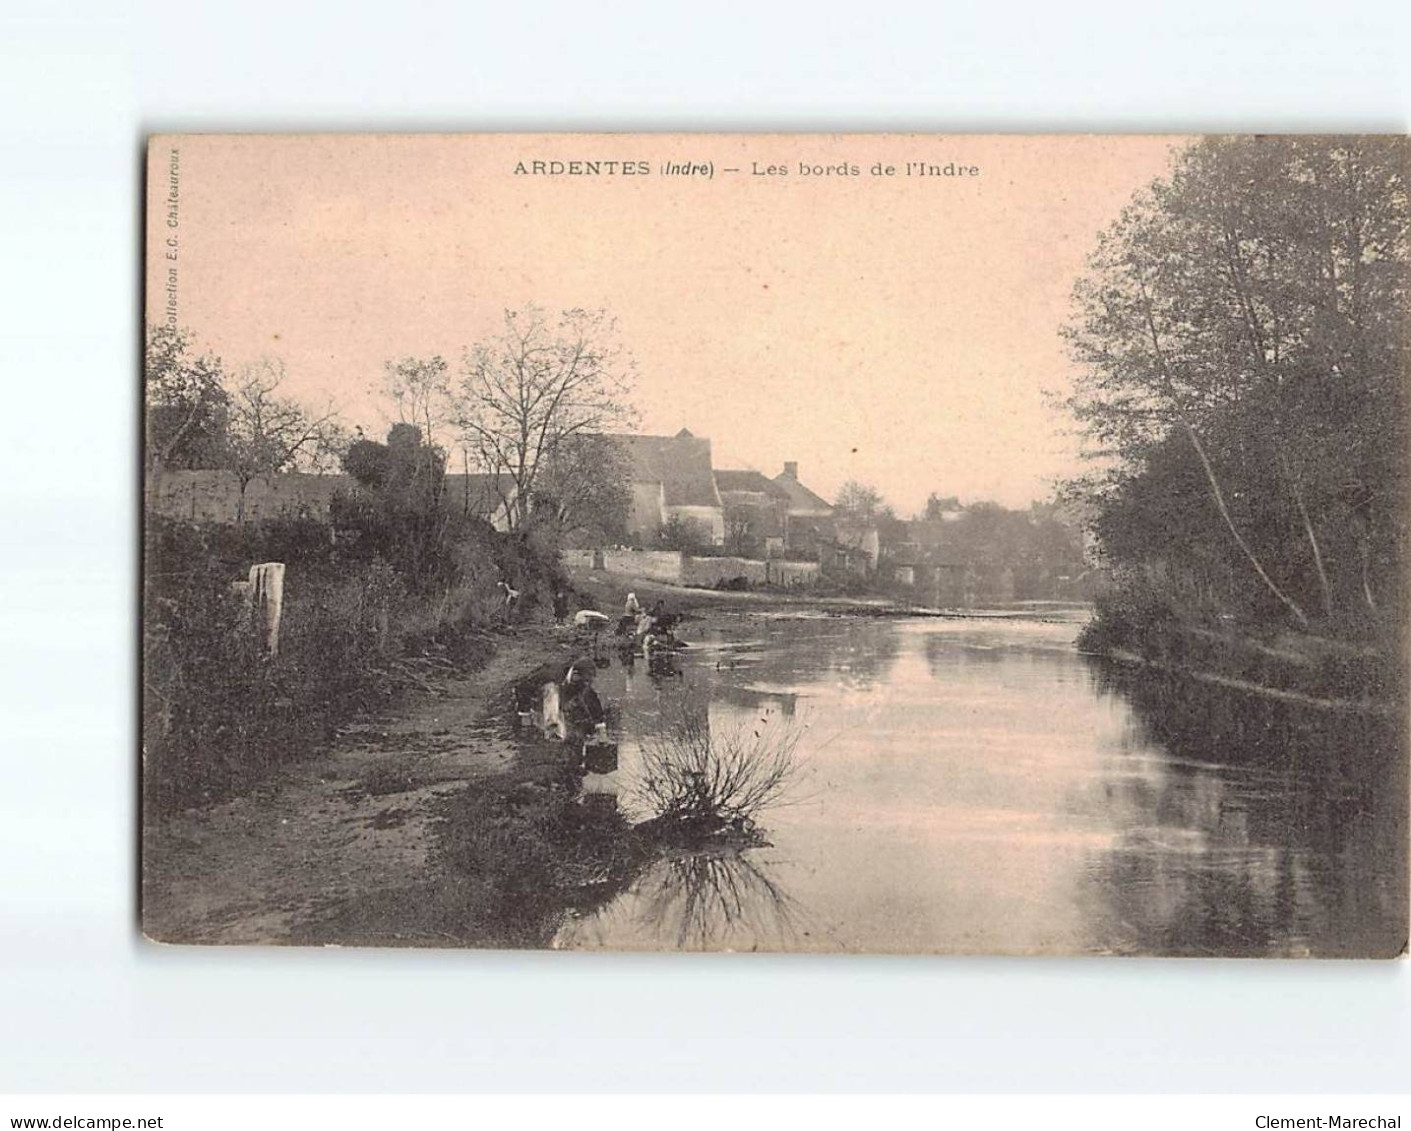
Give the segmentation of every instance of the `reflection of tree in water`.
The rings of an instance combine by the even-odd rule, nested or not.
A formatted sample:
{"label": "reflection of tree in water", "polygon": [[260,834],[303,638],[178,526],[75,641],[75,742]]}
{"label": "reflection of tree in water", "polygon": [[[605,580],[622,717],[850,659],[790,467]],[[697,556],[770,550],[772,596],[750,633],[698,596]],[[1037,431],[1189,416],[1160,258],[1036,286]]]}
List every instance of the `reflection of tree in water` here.
{"label": "reflection of tree in water", "polygon": [[560,939],[560,945],[587,945],[711,950],[800,949],[813,932],[808,912],[743,851],[725,850],[676,854],[661,859],[644,873],[623,898],[592,916],[573,924]]}
{"label": "reflection of tree in water", "polygon": [[1318,709],[1095,660],[1090,668],[1097,693],[1118,696],[1133,709],[1134,723],[1102,787],[1126,834],[1093,866],[1095,888],[1120,927],[1123,948],[1160,953],[1359,953],[1397,950],[1405,936],[1407,871],[1405,734],[1401,720],[1376,714]]}
{"label": "reflection of tree in water", "polygon": [[752,947],[786,947],[800,940],[797,906],[791,897],[741,852],[693,853],[670,858],[647,874],[638,886],[642,895],[639,918],[680,949],[716,949],[749,940]]}

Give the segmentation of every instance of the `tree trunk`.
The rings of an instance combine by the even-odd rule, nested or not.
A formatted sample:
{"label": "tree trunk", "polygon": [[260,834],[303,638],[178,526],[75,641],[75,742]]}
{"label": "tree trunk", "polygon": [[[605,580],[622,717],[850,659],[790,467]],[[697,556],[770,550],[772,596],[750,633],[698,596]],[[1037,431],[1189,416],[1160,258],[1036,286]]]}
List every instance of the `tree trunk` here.
{"label": "tree trunk", "polygon": [[1266,587],[1294,616],[1305,630],[1309,625],[1308,617],[1297,603],[1282,591],[1264,569],[1258,558],[1238,530],[1228,509],[1223,493],[1203,445],[1194,427],[1187,421],[1182,420],[1183,425],[1191,441],[1202,466],[1218,510],[1232,538]]}
{"label": "tree trunk", "polygon": [[1362,563],[1361,578],[1364,599],[1369,610],[1375,613],[1378,608],[1370,583],[1370,543],[1368,538],[1364,536],[1360,540],[1360,547]]}
{"label": "tree trunk", "polygon": [[1299,479],[1286,455],[1281,453],[1281,458],[1310,546],[1320,584],[1325,615],[1331,618],[1333,614],[1333,601],[1331,588],[1319,542],[1308,511]]}
{"label": "tree trunk", "polygon": [[1273,595],[1290,610],[1302,627],[1307,628],[1310,622],[1300,606],[1283,592],[1264,569],[1257,556],[1238,530],[1228,509],[1223,492],[1197,432],[1191,423],[1178,395],[1166,359],[1166,354],[1156,322],[1152,304],[1143,276],[1138,268],[1137,281],[1144,305],[1144,318],[1158,365],[1160,377],[1170,399],[1176,417],[1188,435],[1196,452],[1220,514],[1231,536],[1260,579]]}

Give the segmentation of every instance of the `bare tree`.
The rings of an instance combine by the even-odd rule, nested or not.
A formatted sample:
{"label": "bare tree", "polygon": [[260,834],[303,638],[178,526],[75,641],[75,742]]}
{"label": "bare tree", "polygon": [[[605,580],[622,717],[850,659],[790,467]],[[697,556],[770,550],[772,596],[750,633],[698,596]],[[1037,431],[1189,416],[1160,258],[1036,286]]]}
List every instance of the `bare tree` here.
{"label": "bare tree", "polygon": [[724,546],[731,554],[744,555],[750,547],[754,513],[751,509],[738,506],[727,506],[724,513]]}
{"label": "bare tree", "polygon": [[426,358],[408,356],[385,362],[380,391],[394,404],[397,422],[416,426],[426,442],[449,449],[457,431],[458,413],[450,382],[448,364],[439,354]]}
{"label": "bare tree", "polygon": [[551,458],[573,438],[601,433],[628,425],[634,416],[626,400],[631,390],[632,363],[615,342],[615,325],[605,312],[576,309],[553,315],[533,306],[505,312],[503,332],[468,349],[463,357],[462,378],[457,389],[458,421],[465,441],[481,466],[496,476],[511,528],[522,527],[531,514],[538,477],[550,464]]}
{"label": "bare tree", "polygon": [[765,714],[756,720],[714,729],[706,715],[684,711],[669,719],[659,735],[644,743],[640,752],[641,770],[636,789],[639,800],[658,820],[709,834],[727,825],[751,822],[764,810],[788,801],[785,796],[800,765],[799,745],[806,731],[794,722]]}
{"label": "bare tree", "polygon": [[229,392],[228,448],[231,466],[238,478],[240,491],[237,507],[237,521],[244,522],[246,490],[253,480],[291,469],[325,470],[335,464],[345,438],[331,404],[322,413],[309,412],[295,400],[277,395],[286,375],[282,361],[275,359],[263,359],[242,369]]}

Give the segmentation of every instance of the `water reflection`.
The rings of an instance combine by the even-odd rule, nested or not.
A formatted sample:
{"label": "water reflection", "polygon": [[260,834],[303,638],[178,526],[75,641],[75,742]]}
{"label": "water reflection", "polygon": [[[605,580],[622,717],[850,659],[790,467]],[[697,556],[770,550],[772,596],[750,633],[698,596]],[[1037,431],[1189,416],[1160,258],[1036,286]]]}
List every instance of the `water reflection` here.
{"label": "water reflection", "polygon": [[1093,688],[1132,707],[1132,719],[1106,785],[1122,813],[1123,833],[1093,867],[1092,886],[1113,922],[1112,949],[1175,954],[1343,954],[1395,953],[1407,919],[1405,730],[1398,719],[1367,713],[1329,711],[1092,661]]}
{"label": "water reflection", "polygon": [[558,945],[702,949],[801,949],[984,953],[1362,954],[1395,952],[1406,938],[1406,733],[1399,719],[1325,711],[1092,661],[1072,650],[1077,625],[994,621],[742,617],[695,630],[677,676],[652,680],[642,669],[602,671],[598,690],[621,710],[621,799],[629,798],[638,746],[683,710],[702,713],[711,726],[731,727],[775,710],[807,727],[808,801],[767,815],[763,822],[773,846],[730,855],[660,860],[610,905],[563,928]]}
{"label": "water reflection", "polygon": [[748,853],[732,850],[675,855],[655,863],[629,890],[612,903],[586,917],[573,919],[561,931],[555,945],[572,948],[623,947],[688,950],[797,950],[805,946],[814,930],[808,913]]}

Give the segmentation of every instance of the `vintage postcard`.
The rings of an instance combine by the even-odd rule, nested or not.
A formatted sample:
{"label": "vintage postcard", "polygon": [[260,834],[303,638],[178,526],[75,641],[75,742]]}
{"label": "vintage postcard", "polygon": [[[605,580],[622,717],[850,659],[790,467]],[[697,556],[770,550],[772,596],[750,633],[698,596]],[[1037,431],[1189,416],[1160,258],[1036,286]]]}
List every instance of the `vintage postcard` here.
{"label": "vintage postcard", "polygon": [[1407,571],[1408,143],[1403,137],[644,135],[155,136],[148,148],[146,238],[142,923],[149,938],[172,943],[951,954],[1394,957],[1406,951],[1408,923]]}

